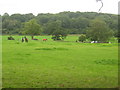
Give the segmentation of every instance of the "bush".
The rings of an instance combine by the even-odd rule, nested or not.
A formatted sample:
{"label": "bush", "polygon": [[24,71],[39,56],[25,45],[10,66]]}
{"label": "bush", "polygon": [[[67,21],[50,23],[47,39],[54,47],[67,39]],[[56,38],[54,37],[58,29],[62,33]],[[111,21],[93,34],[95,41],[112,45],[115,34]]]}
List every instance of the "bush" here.
{"label": "bush", "polygon": [[53,35],[52,38],[54,40],[64,40],[66,37],[66,35]]}
{"label": "bush", "polygon": [[78,41],[82,42],[86,40],[86,35],[82,34],[79,36],[79,37]]}

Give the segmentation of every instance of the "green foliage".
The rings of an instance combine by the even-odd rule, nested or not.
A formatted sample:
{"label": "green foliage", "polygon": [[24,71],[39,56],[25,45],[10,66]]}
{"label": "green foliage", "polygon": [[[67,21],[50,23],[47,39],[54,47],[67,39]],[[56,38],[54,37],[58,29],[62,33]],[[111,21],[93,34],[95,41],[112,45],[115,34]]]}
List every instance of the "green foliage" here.
{"label": "green foliage", "polygon": [[36,35],[40,35],[42,31],[42,27],[37,23],[35,19],[33,19],[29,21],[24,24],[23,31],[24,34],[32,35],[32,36]]}
{"label": "green foliage", "polygon": [[59,30],[55,30],[52,34],[52,39],[55,40],[64,40],[65,39],[67,35],[67,31],[66,31],[63,29]]}
{"label": "green foliage", "polygon": [[65,29],[61,27],[61,21],[56,21],[52,22],[49,22],[46,27],[46,31],[49,31],[49,35],[50,33],[52,35],[52,39],[55,40],[62,40],[66,38],[67,34],[67,30],[65,30]]}
{"label": "green foliage", "polygon": [[78,40],[82,42],[86,40],[86,35],[84,34],[82,34],[80,35]]}
{"label": "green foliage", "polygon": [[13,34],[17,32],[15,31],[19,28],[18,27],[20,28],[21,27],[20,22],[15,19],[13,20],[9,18],[6,19],[5,18],[2,24],[3,28],[3,33],[10,34],[12,34],[13,32]]}
{"label": "green foliage", "polygon": [[[42,26],[42,32],[40,33],[45,34],[52,35],[52,34],[55,29],[57,30],[61,30],[61,29],[69,34],[85,34],[87,29],[89,26],[90,22],[96,18],[100,18],[103,22],[105,22],[108,27],[115,33],[114,36],[118,37],[118,31],[117,33],[118,27],[118,19],[117,15],[109,14],[100,13],[98,14],[94,12],[73,12],[67,11],[69,12],[62,12],[55,14],[45,13],[41,13],[36,16],[35,17],[32,13],[24,14],[14,14],[10,15],[7,13],[5,13],[2,17],[2,24],[3,22],[2,26],[3,32],[1,33],[6,34],[24,34],[22,33],[21,32],[22,27],[23,29],[23,24],[30,21],[30,20],[35,19],[36,19],[37,24],[39,24],[41,28]],[[60,25],[55,22],[57,22],[59,21],[60,23]]]}
{"label": "green foliage", "polygon": [[87,37],[91,39],[93,41],[103,42],[107,42],[113,35],[113,31],[111,30],[110,29],[105,22],[99,19],[97,19],[93,20],[90,24],[90,26],[87,31]]}

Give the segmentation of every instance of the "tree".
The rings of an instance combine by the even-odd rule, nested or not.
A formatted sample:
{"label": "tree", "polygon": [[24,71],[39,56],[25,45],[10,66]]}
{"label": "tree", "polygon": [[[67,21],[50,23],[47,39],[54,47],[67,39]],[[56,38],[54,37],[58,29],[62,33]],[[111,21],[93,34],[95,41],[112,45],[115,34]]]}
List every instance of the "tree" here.
{"label": "tree", "polygon": [[31,13],[27,13],[29,14],[24,14],[23,16],[24,22],[26,22],[30,20],[35,18],[35,16]]}
{"label": "tree", "polygon": [[70,24],[71,28],[77,29],[77,32],[75,33],[84,33],[84,30],[88,27],[89,23],[89,20],[86,18],[81,17],[77,18],[71,19],[71,26]]}
{"label": "tree", "polygon": [[78,40],[82,42],[86,40],[86,35],[82,34],[80,35]]}
{"label": "tree", "polygon": [[7,34],[13,34],[18,33],[17,29],[21,27],[21,26],[20,22],[14,19],[14,20],[9,18],[5,18],[7,19],[4,19],[2,24],[3,30],[4,31],[1,33]]}
{"label": "tree", "polygon": [[45,31],[50,35],[52,35],[52,39],[55,40],[61,40],[65,39],[65,38],[67,35],[67,30],[63,28],[62,29],[61,22],[62,21],[56,20],[58,21],[53,21],[48,23],[46,26]]}
{"label": "tree", "polygon": [[35,35],[40,35],[40,34],[42,31],[42,27],[37,23],[35,19],[33,19],[29,21],[24,24],[23,31],[21,31],[25,34],[28,34],[32,36],[33,37]]}
{"label": "tree", "polygon": [[52,33],[52,39],[55,40],[64,40],[65,39],[67,35],[67,31],[66,31],[62,29],[63,30],[57,30]]}
{"label": "tree", "polygon": [[91,39],[93,41],[103,42],[107,42],[110,38],[111,37],[113,36],[113,31],[111,30],[110,29],[105,22],[99,19],[94,19],[91,23],[89,28],[88,29],[86,33],[87,33],[87,37]]}
{"label": "tree", "polygon": [[[42,34],[48,34],[52,35],[53,31],[58,28],[60,27],[60,29],[58,29],[63,31],[61,32],[66,32],[70,34],[86,34],[86,28],[90,27],[89,26],[90,21],[96,18],[100,18],[101,20],[105,21],[106,25],[110,27],[109,28],[113,30],[114,32],[114,36],[118,36],[118,17],[117,15],[109,14],[99,13],[99,15],[95,15],[98,13],[92,12],[73,12],[67,11],[69,12],[62,12],[55,14],[45,13],[41,13],[36,16],[35,17],[32,13],[24,14],[18,14],[20,13],[10,15],[7,13],[5,13],[2,17],[2,33],[5,34],[23,34],[20,31],[23,26],[23,22],[24,23],[31,21],[29,20],[36,19],[38,25],[39,23],[40,27],[42,25],[43,30]],[[60,22],[58,26],[58,21]],[[67,32],[68,31],[70,32]]]}

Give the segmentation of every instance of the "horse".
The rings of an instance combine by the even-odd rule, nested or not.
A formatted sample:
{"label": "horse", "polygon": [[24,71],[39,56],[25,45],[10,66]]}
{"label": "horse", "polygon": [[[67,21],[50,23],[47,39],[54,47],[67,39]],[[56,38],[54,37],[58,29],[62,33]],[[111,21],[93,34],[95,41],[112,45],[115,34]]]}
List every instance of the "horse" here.
{"label": "horse", "polygon": [[43,41],[47,41],[47,39],[43,39]]}
{"label": "horse", "polygon": [[34,39],[32,35],[32,40],[39,40],[35,38]]}
{"label": "horse", "polygon": [[27,39],[25,35],[24,39],[25,37],[25,42],[28,42],[28,37]]}
{"label": "horse", "polygon": [[31,40],[39,40],[35,38],[34,38]]}
{"label": "horse", "polygon": [[24,38],[22,38],[22,42],[24,42]]}
{"label": "horse", "polygon": [[11,36],[7,38],[9,39],[7,40],[16,40]]}

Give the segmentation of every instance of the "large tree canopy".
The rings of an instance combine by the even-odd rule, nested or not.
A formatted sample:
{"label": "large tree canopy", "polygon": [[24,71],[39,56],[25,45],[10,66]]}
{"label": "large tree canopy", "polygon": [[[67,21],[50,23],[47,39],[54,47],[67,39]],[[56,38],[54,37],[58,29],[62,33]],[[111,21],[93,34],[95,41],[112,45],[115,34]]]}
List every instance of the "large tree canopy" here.
{"label": "large tree canopy", "polygon": [[61,21],[57,20],[58,21],[50,22],[46,25],[46,31],[49,31],[49,34],[52,35],[52,39],[55,40],[63,40],[67,35],[67,30],[63,28],[62,29],[62,25]]}
{"label": "large tree canopy", "polygon": [[[65,11],[67,12],[62,12],[55,14],[45,13],[41,13],[36,16],[35,17],[32,13],[26,14],[14,14],[10,15],[7,13],[5,13],[2,17],[2,33],[5,34],[25,34],[25,31],[27,31],[26,33],[31,35],[32,34],[34,35],[41,34],[53,35],[53,32],[62,33],[60,32],[64,33],[67,32],[69,34],[86,34],[86,31],[90,24],[90,22],[96,18],[100,18],[101,21],[105,22],[108,27],[113,31],[114,31],[114,36],[118,37],[118,20],[118,16],[113,14],[109,14],[101,13],[98,14],[94,12],[75,12]],[[36,26],[38,27],[39,24],[41,30],[42,27],[42,31],[38,32],[39,30],[40,29],[35,29],[30,25],[26,25],[28,22],[31,23],[31,19],[32,20],[35,19]],[[24,28],[26,28],[28,29],[24,30],[24,33],[21,33],[21,29],[23,28],[23,25],[24,23]],[[28,28],[27,26],[30,26],[29,29]],[[34,33],[31,33],[31,31],[34,32]],[[58,31],[53,31],[56,30]],[[59,24],[58,22],[59,20]],[[34,30],[36,31],[33,31]]]}
{"label": "large tree canopy", "polygon": [[107,42],[110,38],[111,36],[112,38],[113,33],[111,29],[110,31],[110,29],[105,22],[99,19],[94,19],[96,20],[91,21],[90,26],[87,31],[87,38],[88,36],[91,40],[101,42]]}
{"label": "large tree canopy", "polygon": [[28,34],[32,36],[36,35],[40,35],[42,31],[42,27],[37,23],[35,19],[33,19],[29,21],[25,23],[24,22],[23,32],[24,34]]}

